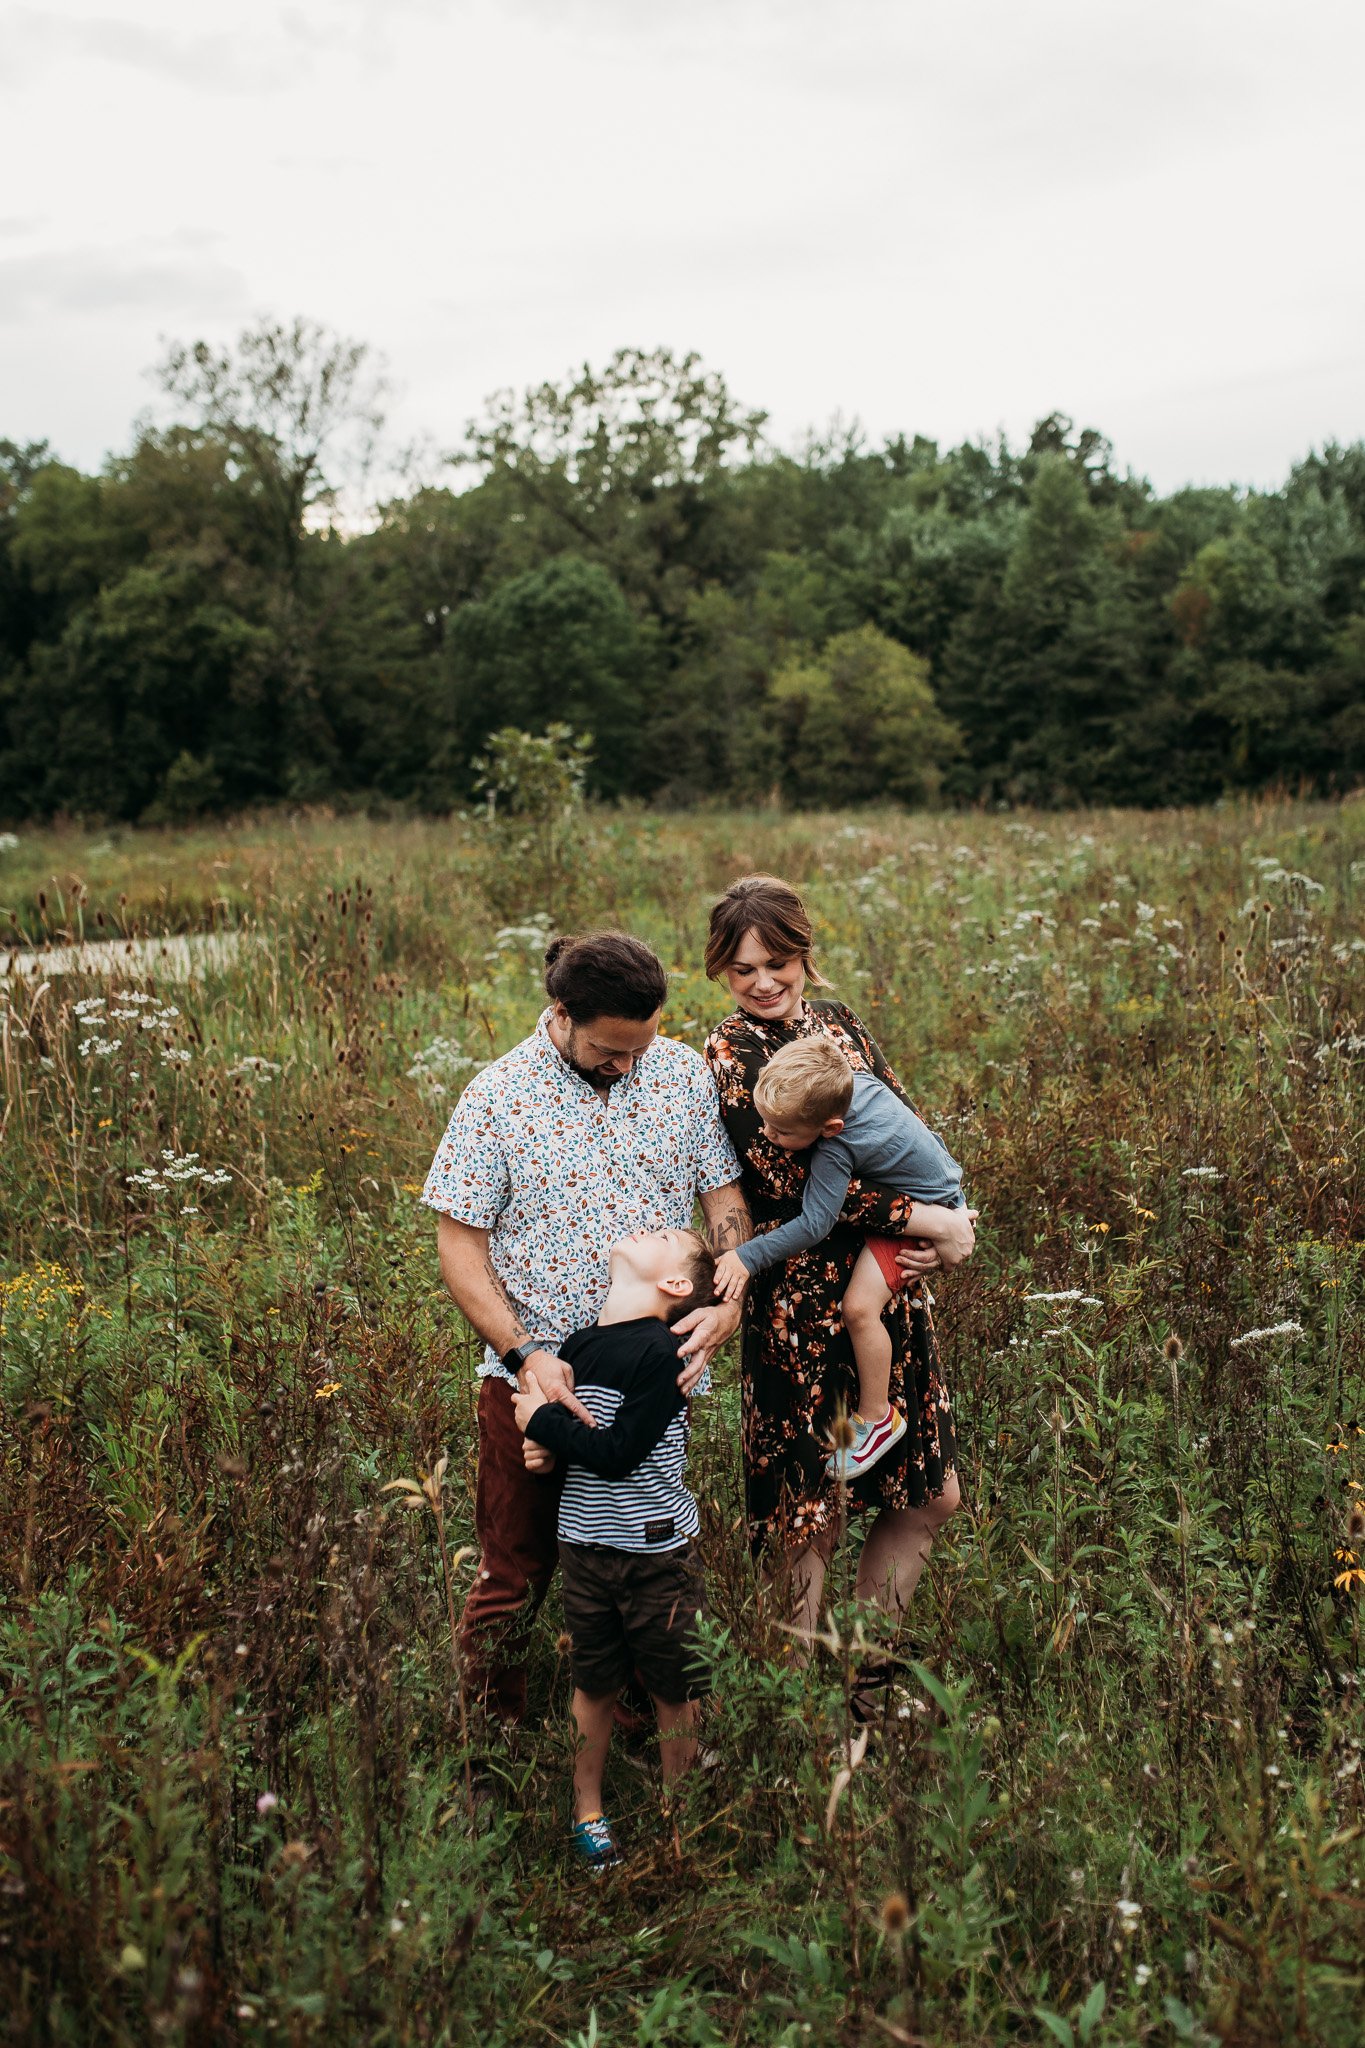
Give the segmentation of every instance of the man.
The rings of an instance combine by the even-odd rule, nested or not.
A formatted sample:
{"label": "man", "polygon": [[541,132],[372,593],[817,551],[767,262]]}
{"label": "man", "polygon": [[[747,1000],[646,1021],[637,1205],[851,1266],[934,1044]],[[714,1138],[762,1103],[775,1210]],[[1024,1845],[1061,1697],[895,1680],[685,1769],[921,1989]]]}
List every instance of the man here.
{"label": "man", "polygon": [[[483,1556],[461,1623],[465,1684],[496,1718],[515,1724],[525,1712],[527,1630],[556,1568],[558,1476],[528,1469],[513,1411],[514,1394],[535,1388],[591,1426],[592,1418],[574,1396],[572,1370],[556,1354],[560,1339],[595,1322],[608,1290],[608,1247],[633,1231],[688,1228],[699,1198],[710,1243],[717,1254],[749,1239],[751,1227],[738,1164],[720,1119],[714,1083],[698,1053],[657,1033],[667,985],[663,968],[648,946],[625,935],[609,932],[555,941],[547,951],[545,987],[551,1001],[533,1034],[469,1082],[432,1163],[422,1200],[439,1213],[438,1246],[443,1279],[457,1306],[486,1343],[480,1390],[476,1533]],[[698,1308],[679,1322],[682,1393],[690,1393],[739,1321],[737,1303]]]}

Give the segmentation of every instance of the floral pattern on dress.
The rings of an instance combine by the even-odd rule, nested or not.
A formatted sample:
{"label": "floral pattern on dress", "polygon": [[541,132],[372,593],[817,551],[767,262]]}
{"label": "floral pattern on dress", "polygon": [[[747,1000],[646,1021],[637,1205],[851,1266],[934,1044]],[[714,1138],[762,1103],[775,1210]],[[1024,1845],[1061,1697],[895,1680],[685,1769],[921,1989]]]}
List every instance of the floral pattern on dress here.
{"label": "floral pattern on dress", "polygon": [[[825,1471],[831,1426],[841,1404],[851,1411],[857,1399],[856,1363],[841,1315],[841,1302],[867,1234],[901,1235],[909,1199],[853,1182],[841,1219],[824,1241],[752,1281],[747,1295],[742,1354],[742,1435],[750,1541],[756,1551],[775,1545],[801,1545],[828,1529],[838,1513],[837,1488]],[[716,1079],[725,1126],[744,1165],[743,1186],[758,1234],[799,1213],[808,1157],[783,1151],[764,1138],[752,1088],[762,1067],[783,1044],[818,1033],[834,1039],[854,1067],[870,1071],[906,1102],[908,1097],[858,1017],[843,1004],[805,999],[803,1017],[791,1023],[767,1022],[738,1010],[712,1030],[704,1054]],[[955,1470],[956,1446],[949,1402],[942,1383],[935,1332],[923,1288],[918,1283],[894,1298],[884,1317],[892,1342],[891,1400],[904,1410],[909,1426],[899,1445],[848,1491],[852,1508],[913,1508],[938,1495]]]}
{"label": "floral pattern on dress", "polygon": [[[510,1301],[530,1336],[553,1348],[571,1332],[594,1325],[607,1295],[609,1248],[630,1231],[691,1227],[695,1196],[738,1182],[741,1171],[718,1112],[715,1083],[698,1053],[678,1041],[659,1037],[604,1099],[567,1063],[549,1038],[546,1011],[533,1034],[472,1079],[460,1097],[429,1171],[422,1198],[426,1206],[489,1232],[489,1256]],[[489,1346],[479,1373],[513,1379]]]}

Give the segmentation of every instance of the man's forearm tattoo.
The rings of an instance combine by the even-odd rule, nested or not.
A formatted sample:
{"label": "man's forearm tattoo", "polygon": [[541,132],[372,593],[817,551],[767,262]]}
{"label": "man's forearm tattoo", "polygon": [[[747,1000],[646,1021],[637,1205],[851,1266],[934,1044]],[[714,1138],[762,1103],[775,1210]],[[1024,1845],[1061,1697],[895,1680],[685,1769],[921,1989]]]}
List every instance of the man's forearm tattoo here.
{"label": "man's forearm tattoo", "polygon": [[530,1335],[510,1299],[505,1286],[490,1257],[486,1255],[484,1263],[485,1275],[496,1294],[512,1318],[519,1341],[529,1341]]}
{"label": "man's forearm tattoo", "polygon": [[706,1220],[708,1236],[712,1251],[719,1255],[748,1241],[752,1234],[751,1220],[745,1206],[736,1204],[720,1212],[715,1218]]}

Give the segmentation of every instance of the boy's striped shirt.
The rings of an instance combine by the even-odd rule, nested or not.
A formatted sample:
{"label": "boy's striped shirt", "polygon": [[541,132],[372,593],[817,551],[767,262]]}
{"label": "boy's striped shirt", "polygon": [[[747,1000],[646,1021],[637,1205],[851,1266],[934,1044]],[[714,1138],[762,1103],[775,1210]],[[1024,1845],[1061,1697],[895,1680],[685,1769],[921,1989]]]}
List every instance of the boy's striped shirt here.
{"label": "boy's striped shirt", "polygon": [[687,1403],[678,1388],[678,1337],[658,1318],[642,1318],[574,1332],[558,1349],[574,1370],[576,1394],[598,1423],[591,1429],[558,1404],[545,1404],[533,1413],[526,1434],[568,1465],[559,1510],[558,1535],[566,1542],[640,1552],[669,1550],[685,1544],[700,1529],[697,1505],[684,1480],[689,1431]]}

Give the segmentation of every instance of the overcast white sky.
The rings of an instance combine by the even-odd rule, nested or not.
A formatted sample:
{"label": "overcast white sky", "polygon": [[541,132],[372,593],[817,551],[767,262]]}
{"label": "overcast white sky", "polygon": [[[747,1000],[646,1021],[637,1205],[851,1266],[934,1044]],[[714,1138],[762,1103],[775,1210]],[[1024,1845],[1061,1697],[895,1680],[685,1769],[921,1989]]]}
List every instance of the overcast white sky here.
{"label": "overcast white sky", "polygon": [[93,467],[153,396],[143,373],[166,337],[227,339],[258,313],[312,316],[383,351],[398,386],[394,427],[450,446],[491,389],[540,381],[627,344],[699,350],[786,443],[841,411],[874,434],[921,431],[948,442],[1005,428],[1014,439],[1054,407],[1109,433],[1120,459],[1166,491],[1188,480],[1273,484],[1312,444],[1365,437],[1365,264],[1361,260],[1365,11],[1358,0],[346,0],[125,0],[84,5],[0,5],[0,437],[50,439],[63,458]]}

